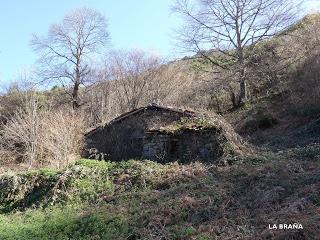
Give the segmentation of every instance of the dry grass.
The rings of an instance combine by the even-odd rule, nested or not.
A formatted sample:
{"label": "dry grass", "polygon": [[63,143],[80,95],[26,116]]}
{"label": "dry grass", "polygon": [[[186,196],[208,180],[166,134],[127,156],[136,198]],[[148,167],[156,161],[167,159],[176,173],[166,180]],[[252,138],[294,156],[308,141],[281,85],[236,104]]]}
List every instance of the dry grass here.
{"label": "dry grass", "polygon": [[60,168],[67,165],[74,159],[79,158],[83,143],[83,133],[85,126],[84,116],[73,111],[44,109],[39,105],[39,99],[35,92],[26,100],[24,108],[20,108],[1,130],[0,153],[0,162],[12,162],[24,163],[28,164],[29,168],[43,166],[51,166],[55,168]]}
{"label": "dry grass", "polygon": [[[25,194],[25,198],[35,200],[41,206],[41,201],[57,204],[64,208],[65,201],[71,203],[79,201],[87,207],[84,216],[94,216],[103,213],[100,217],[103,219],[110,215],[123,216],[123,221],[113,228],[124,229],[120,226],[127,226],[126,236],[139,237],[143,239],[273,239],[316,239],[320,232],[319,225],[320,198],[319,193],[320,146],[315,145],[304,148],[297,148],[277,153],[259,152],[259,156],[249,158],[243,157],[227,167],[211,166],[196,162],[188,165],[181,165],[174,163],[163,165],[147,161],[132,161],[116,163],[92,161],[82,161],[58,174],[47,172],[24,175],[29,181],[20,181],[29,185],[29,189]],[[303,225],[304,230],[276,231],[268,229],[268,224],[299,223]],[[39,188],[30,186],[34,182],[54,187],[40,199],[33,199],[32,194],[38,195]],[[103,232],[99,224],[97,236]],[[17,195],[24,197],[17,192],[10,197]],[[51,192],[55,197],[50,200]]]}

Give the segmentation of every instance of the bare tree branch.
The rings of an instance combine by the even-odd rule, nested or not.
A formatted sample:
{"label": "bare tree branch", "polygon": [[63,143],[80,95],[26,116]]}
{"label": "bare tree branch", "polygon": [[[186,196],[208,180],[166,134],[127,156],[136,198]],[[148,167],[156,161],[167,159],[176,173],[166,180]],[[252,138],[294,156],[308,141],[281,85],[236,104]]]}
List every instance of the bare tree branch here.
{"label": "bare tree branch", "polygon": [[[80,107],[79,91],[80,85],[86,84],[87,78],[91,71],[90,65],[90,57],[98,53],[101,48],[105,46],[109,38],[107,30],[107,25],[105,17],[98,12],[94,10],[86,8],[80,8],[66,15],[61,23],[57,24],[53,24],[49,30],[47,37],[41,38],[35,35],[31,42],[33,49],[40,54],[39,62],[41,63],[40,77],[45,81],[52,81],[60,83],[69,93],[68,95],[71,97],[73,108]],[[70,83],[72,87],[70,93]]]}
{"label": "bare tree branch", "polygon": [[[178,38],[183,48],[189,52],[194,52],[210,62],[214,66],[223,69],[229,69],[234,68],[238,71],[240,87],[239,105],[248,100],[246,77],[246,66],[252,50],[257,44],[265,39],[275,35],[284,30],[291,25],[297,20],[297,9],[302,1],[288,0],[197,0],[193,1],[189,0],[177,0],[173,10],[182,16],[185,20],[185,24],[178,32]],[[221,60],[221,55],[225,56],[226,65]]]}

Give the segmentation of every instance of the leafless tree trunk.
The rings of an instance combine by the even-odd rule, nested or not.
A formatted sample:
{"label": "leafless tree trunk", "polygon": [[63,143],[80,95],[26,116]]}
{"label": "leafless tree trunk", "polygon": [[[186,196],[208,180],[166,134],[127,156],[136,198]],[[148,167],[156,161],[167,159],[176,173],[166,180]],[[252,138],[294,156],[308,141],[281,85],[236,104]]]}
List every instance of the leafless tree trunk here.
{"label": "leafless tree trunk", "polygon": [[91,57],[96,55],[99,51],[106,43],[109,37],[107,30],[106,18],[98,12],[94,10],[86,8],[81,8],[67,14],[61,23],[52,25],[48,33],[48,37],[42,38],[34,35],[31,44],[34,50],[39,53],[41,66],[40,76],[44,81],[51,80],[60,83],[65,89],[71,99],[73,108],[78,108],[81,104],[79,97],[80,86],[89,82],[90,72],[90,65]]}
{"label": "leafless tree trunk", "polygon": [[129,52],[119,52],[112,54],[108,60],[106,66],[110,75],[108,79],[113,80],[114,85],[121,103],[122,107],[121,111],[133,110],[131,109],[137,108],[146,95],[146,91],[148,90],[148,84],[153,82],[153,80],[157,77],[159,73],[159,69],[161,62],[160,58],[150,55],[150,56],[143,52],[139,51],[133,51]]}
{"label": "leafless tree trunk", "polygon": [[255,47],[258,43],[280,32],[293,23],[296,19],[297,8],[299,5],[298,1],[292,0],[196,0],[196,4],[191,4],[195,1],[185,0],[177,0],[173,9],[185,18],[185,25],[178,32],[179,41],[185,50],[197,53],[197,56],[204,59],[214,66],[215,71],[218,69],[235,69],[235,75],[237,73],[240,90],[238,102],[239,106],[245,103],[249,98],[248,94],[247,71],[247,60]]}

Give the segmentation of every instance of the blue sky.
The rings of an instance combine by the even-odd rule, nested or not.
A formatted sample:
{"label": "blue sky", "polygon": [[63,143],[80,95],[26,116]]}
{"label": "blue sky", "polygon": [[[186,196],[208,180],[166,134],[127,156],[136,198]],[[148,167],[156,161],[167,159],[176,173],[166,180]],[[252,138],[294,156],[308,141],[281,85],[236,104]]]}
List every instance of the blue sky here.
{"label": "blue sky", "polygon": [[0,24],[1,28],[0,45],[0,83],[11,81],[24,69],[28,68],[34,64],[36,60],[36,56],[32,51],[30,47],[30,42],[33,32],[44,36],[52,23],[61,21],[65,14],[75,8],[82,7],[90,7],[98,10],[108,18],[109,30],[111,37],[111,46],[117,49],[124,48],[128,49],[133,48],[143,49],[153,51],[167,57],[172,57],[173,53],[173,45],[170,35],[177,25],[179,21],[170,11],[172,0],[87,0],[56,0],[52,1],[34,0],[22,1],[12,0],[10,1],[2,1],[0,7]]}
{"label": "blue sky", "polygon": [[[18,76],[20,72],[31,67],[36,62],[36,56],[32,51],[29,44],[33,33],[44,35],[47,33],[49,26],[53,23],[61,21],[64,15],[72,9],[85,6],[95,8],[108,18],[109,26],[109,30],[111,37],[111,46],[116,49],[123,48],[138,48],[156,52],[166,57],[173,57],[176,53],[171,36],[174,28],[178,26],[180,21],[175,15],[171,14],[170,9],[173,0],[56,0],[52,1],[34,0],[23,1],[12,0],[10,1],[2,1],[0,8],[0,24],[1,28],[0,45],[0,83],[7,83],[13,80]],[[312,0],[307,3],[308,12],[320,8],[320,0]]]}

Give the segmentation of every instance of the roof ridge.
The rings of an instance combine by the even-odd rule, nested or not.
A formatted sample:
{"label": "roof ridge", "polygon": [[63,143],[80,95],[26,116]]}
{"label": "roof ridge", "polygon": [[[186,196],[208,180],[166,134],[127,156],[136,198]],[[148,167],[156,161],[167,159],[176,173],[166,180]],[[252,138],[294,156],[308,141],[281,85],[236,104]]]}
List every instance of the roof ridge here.
{"label": "roof ridge", "polygon": [[122,114],[110,121],[107,125],[109,125],[116,122],[135,114],[143,110],[150,109],[155,107],[155,108],[167,110],[184,114],[192,115],[193,116],[197,115],[197,113],[193,111],[189,110],[184,110],[179,108],[175,108],[170,106],[162,106],[158,104],[154,103],[151,103],[146,106],[134,109],[128,112]]}

